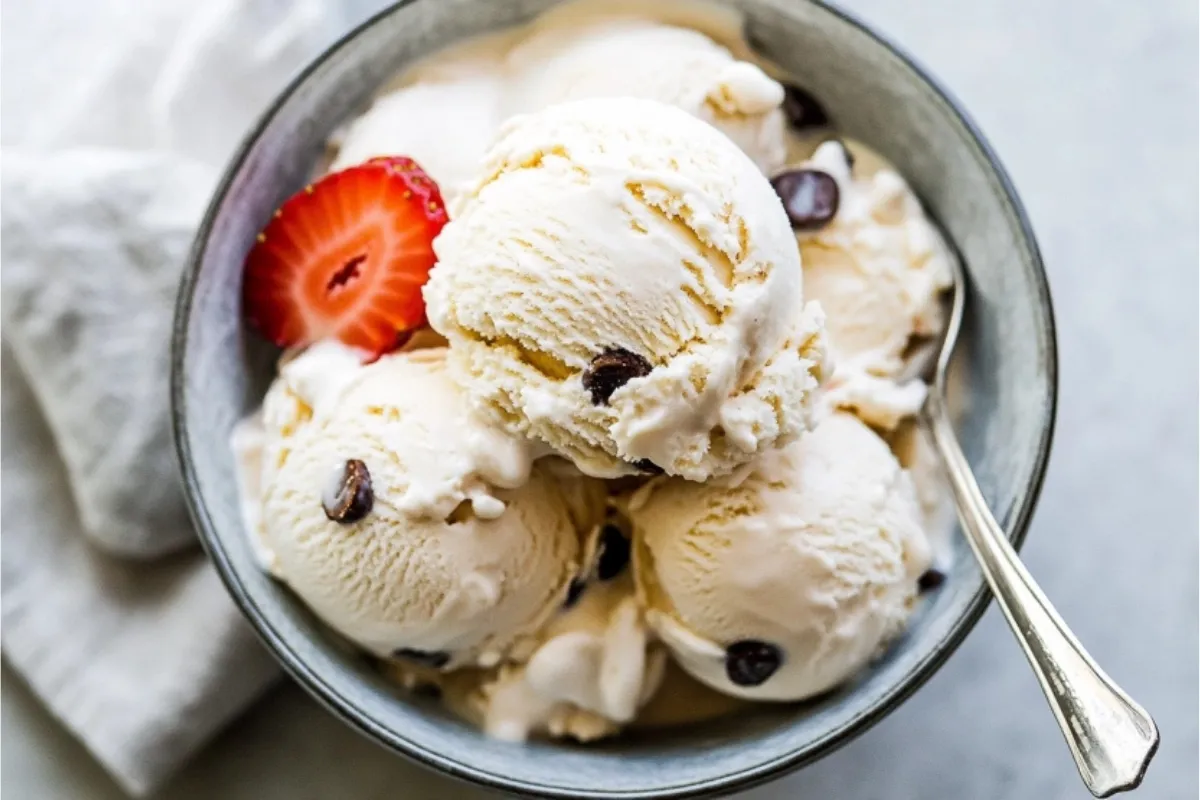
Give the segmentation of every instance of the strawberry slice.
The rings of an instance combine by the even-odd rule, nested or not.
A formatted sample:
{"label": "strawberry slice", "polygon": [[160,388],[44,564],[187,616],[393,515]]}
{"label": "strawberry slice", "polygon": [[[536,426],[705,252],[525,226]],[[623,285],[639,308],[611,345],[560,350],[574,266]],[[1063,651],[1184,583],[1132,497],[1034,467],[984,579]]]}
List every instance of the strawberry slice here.
{"label": "strawberry slice", "polygon": [[421,290],[436,260],[431,244],[448,219],[437,184],[410,158],[383,157],[325,176],[286,201],[260,235],[245,262],[243,301],[249,324],[280,347],[303,346],[329,336],[377,356],[397,348],[426,318]]}

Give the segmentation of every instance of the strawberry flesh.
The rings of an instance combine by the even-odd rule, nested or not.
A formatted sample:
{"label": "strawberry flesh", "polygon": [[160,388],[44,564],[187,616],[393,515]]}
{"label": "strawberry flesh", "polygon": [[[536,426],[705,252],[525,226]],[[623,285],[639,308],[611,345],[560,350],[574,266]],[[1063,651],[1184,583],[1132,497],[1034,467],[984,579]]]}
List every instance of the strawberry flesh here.
{"label": "strawberry flesh", "polygon": [[426,320],[421,288],[436,260],[431,243],[448,219],[438,187],[413,160],[403,157],[383,157],[328,175],[287,200],[259,236],[246,259],[243,292],[244,311],[251,326],[280,347],[304,346],[330,336],[376,356],[397,348]]}

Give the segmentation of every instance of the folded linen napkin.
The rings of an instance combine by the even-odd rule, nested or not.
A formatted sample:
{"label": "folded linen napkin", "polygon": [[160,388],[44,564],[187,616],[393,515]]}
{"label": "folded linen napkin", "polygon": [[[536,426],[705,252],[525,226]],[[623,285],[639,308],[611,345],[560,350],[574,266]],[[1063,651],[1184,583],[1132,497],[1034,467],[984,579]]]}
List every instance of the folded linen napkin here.
{"label": "folded linen napkin", "polygon": [[[5,84],[5,126],[0,158],[3,415],[0,633],[5,658],[131,794],[149,793],[270,684],[279,673],[238,613],[195,543],[178,485],[168,423],[168,348],[175,290],[190,240],[223,164],[254,119],[296,71],[383,0],[99,0],[83,9],[70,0],[43,0],[7,17],[5,67],[20,78]],[[40,60],[53,55],[57,69],[46,71]]]}
{"label": "folded linen napkin", "polygon": [[2,468],[3,539],[0,596],[4,656],[56,716],[75,733],[127,791],[134,794],[149,793],[274,680],[278,670],[226,596],[215,573],[202,554],[193,550],[148,563],[116,559],[89,545],[72,504],[68,474],[56,456],[54,439],[40,417],[38,403],[6,346],[0,361],[4,426]]}
{"label": "folded linen napkin", "polygon": [[42,409],[69,478],[69,485],[83,530],[97,544],[117,555],[152,558],[195,542],[177,480],[166,398],[172,305],[180,269],[216,178],[213,170],[198,163],[159,153],[76,148],[40,156],[7,149],[0,153],[4,337]]}

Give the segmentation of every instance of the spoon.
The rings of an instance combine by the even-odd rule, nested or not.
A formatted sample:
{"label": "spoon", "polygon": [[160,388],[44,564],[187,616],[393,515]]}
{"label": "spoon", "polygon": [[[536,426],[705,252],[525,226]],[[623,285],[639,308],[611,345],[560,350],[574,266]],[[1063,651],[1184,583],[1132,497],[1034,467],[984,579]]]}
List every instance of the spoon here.
{"label": "spoon", "polygon": [[965,274],[957,258],[951,257],[953,284],[948,321],[940,343],[933,341],[913,355],[908,373],[924,377],[931,386],[920,414],[946,469],[961,526],[995,597],[1034,671],[1068,745],[1084,783],[1095,797],[1101,798],[1138,787],[1159,744],[1159,733],[1152,718],[1105,674],[1076,639],[1020,561],[1009,540],[990,511],[955,435],[946,398],[947,374],[962,322],[966,293]]}

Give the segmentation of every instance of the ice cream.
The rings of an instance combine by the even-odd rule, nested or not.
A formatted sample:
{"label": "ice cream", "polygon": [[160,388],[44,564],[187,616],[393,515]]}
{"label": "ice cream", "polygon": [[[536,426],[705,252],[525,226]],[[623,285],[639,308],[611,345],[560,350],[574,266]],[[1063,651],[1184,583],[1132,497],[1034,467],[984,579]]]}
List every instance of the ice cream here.
{"label": "ice cream", "polygon": [[717,127],[745,152],[764,173],[782,166],[786,152],[786,128],[780,107],[784,96],[783,87],[754,64],[735,59],[728,50],[698,31],[637,17],[571,14],[550,13],[533,24],[530,34],[508,54],[507,62],[513,76],[505,107],[511,113],[529,113],[560,102],[599,97],[637,97],[671,104]]}
{"label": "ice cream", "polygon": [[635,539],[635,573],[648,621],[684,669],[703,682],[728,694],[759,700],[796,700],[819,694],[846,680],[867,664],[903,628],[915,603],[919,578],[929,565],[930,553],[912,483],[883,440],[851,414],[838,413],[787,448],[766,455],[732,477],[702,485],[669,479],[646,487],[629,505]]}
{"label": "ice cream", "polygon": [[754,64],[734,57],[729,50],[698,30],[646,18],[643,10],[629,4],[617,9],[607,3],[571,3],[543,15],[527,26],[482,37],[452,47],[414,66],[387,87],[365,112],[348,123],[335,139],[331,169],[340,169],[376,156],[403,154],[415,159],[437,182],[452,212],[505,118],[570,100],[625,96],[655,100],[674,105],[717,127],[743,149],[765,173],[782,166],[787,150],[786,128],[780,107],[784,88]]}
{"label": "ice cream", "polygon": [[580,561],[582,565],[581,576],[585,573],[592,562],[599,529],[609,516],[611,487],[604,482],[584,475],[568,461],[557,457],[550,456],[539,459],[538,467],[555,482],[571,516],[574,526],[581,536],[582,546]]}
{"label": "ice cream", "polygon": [[417,160],[438,182],[446,202],[451,205],[474,174],[476,165],[499,124],[499,82],[493,79],[479,78],[436,84],[418,84],[395,91],[380,98],[342,134],[330,170],[336,170],[362,162],[372,157],[403,153]]}
{"label": "ice cream", "polygon": [[[462,396],[446,376],[444,348],[388,355],[367,366],[354,365],[343,347],[325,343],[286,363],[265,407],[261,528],[275,571],[326,623],[372,654],[409,659],[436,667],[494,663],[533,633],[559,608],[579,568],[580,540],[576,516],[554,477],[531,465],[526,444],[472,420]],[[275,401],[285,399],[301,411],[276,425]],[[343,368],[328,369],[340,357]]]}
{"label": "ice cream", "polygon": [[803,168],[818,170],[834,178],[839,198],[835,217],[820,229],[798,232],[806,297],[820,302],[827,316],[829,345],[835,369],[828,388],[831,403],[854,410],[873,424],[890,429],[919,408],[926,393],[920,381],[897,382],[905,365],[904,353],[914,337],[931,336],[941,330],[943,319],[941,296],[951,283],[950,252],[902,177],[889,167],[871,171],[851,166],[846,147],[835,140],[821,144]]}
{"label": "ice cream", "polygon": [[258,411],[240,422],[234,429],[231,440],[239,481],[242,516],[256,556],[268,572],[278,575],[278,559],[267,543],[263,507],[265,488],[273,483],[279,467],[285,459],[296,434],[313,419],[313,403],[329,404],[329,394],[334,395],[351,382],[361,370],[362,358],[356,351],[333,342],[323,342],[300,353],[285,354],[280,363],[280,375],[269,387]]}
{"label": "ice cream", "polygon": [[527,660],[512,660],[493,669],[440,674],[399,659],[387,662],[386,672],[408,688],[436,685],[451,708],[496,738],[517,741],[544,734],[587,741],[614,735],[633,722],[640,711],[656,695],[666,669],[666,651],[652,639],[636,599],[631,574],[627,567],[613,573],[613,559],[599,542],[592,542],[588,550],[596,555],[588,585],[578,584],[565,605],[540,631]]}
{"label": "ice cream", "polygon": [[662,681],[667,652],[652,640],[635,595],[630,562],[631,544],[626,522],[611,512],[606,521],[592,528],[583,548],[583,566],[561,610],[547,621],[527,662],[505,666],[480,681],[457,703],[491,735],[508,740],[522,740],[539,733],[585,741],[613,735],[632,722],[640,708],[652,698]]}
{"label": "ice cream", "polygon": [[[429,689],[489,735],[514,741],[544,735],[590,741],[633,729],[694,724],[764,701],[804,700],[853,679],[906,625],[919,593],[946,576],[927,567],[949,507],[938,461],[912,421],[926,386],[904,376],[909,346],[941,325],[939,296],[950,281],[950,252],[897,171],[861,145],[836,140],[818,98],[774,80],[741,38],[735,13],[688,4],[595,0],[560,5],[528,24],[455,45],[410,67],[333,137],[327,174],[285,203],[246,259],[259,291],[243,293],[247,321],[286,351],[260,411],[236,427],[232,441],[247,528],[262,566],[405,687]],[[363,331],[370,354],[328,340]]]}
{"label": "ice cream", "polygon": [[507,665],[472,689],[464,701],[486,732],[498,738],[518,741],[540,733],[586,741],[613,735],[631,722],[640,707],[650,700],[662,681],[666,653],[659,645],[653,645],[634,596],[632,578],[628,575],[592,586],[573,605],[552,618],[540,636],[541,642],[526,663]]}
{"label": "ice cream", "polygon": [[[539,734],[588,741],[616,734],[635,720],[639,711],[655,696],[666,670],[666,652],[650,635],[636,597],[630,564],[631,545],[626,522],[610,511],[602,524],[593,525],[582,546],[582,567],[559,611],[548,619],[524,654],[492,669],[442,674],[404,660],[388,660],[385,670],[393,679],[411,689],[435,685],[449,707],[495,737],[517,742]],[[595,493],[574,492],[578,509],[588,509],[588,521],[595,521]],[[557,465],[551,471],[568,479],[571,473]],[[603,485],[593,479],[575,486]]]}
{"label": "ice cream", "polygon": [[510,121],[488,155],[480,177],[434,245],[439,260],[424,291],[430,324],[450,341],[451,365],[477,411],[511,432],[541,440],[590,475],[607,478],[657,469],[697,481],[725,472],[799,435],[809,426],[811,399],[823,374],[822,319],[818,308],[801,308],[800,265],[791,229],[775,193],[753,163],[716,129],[671,106],[627,97],[566,103]]}
{"label": "ice cream", "polygon": [[956,517],[956,512],[945,468],[931,440],[915,419],[906,419],[894,430],[888,432],[887,439],[900,464],[907,470],[912,480],[933,555],[934,566],[946,566],[951,553],[950,538]]}

